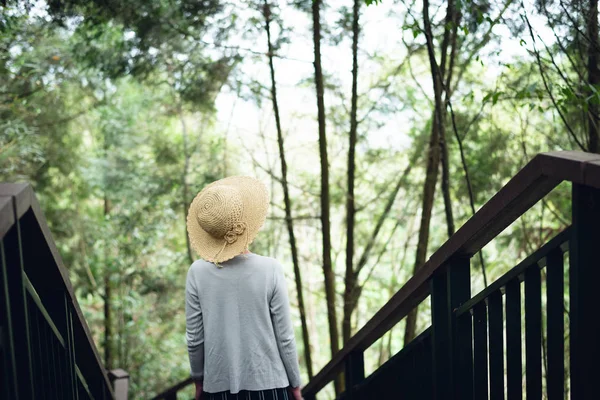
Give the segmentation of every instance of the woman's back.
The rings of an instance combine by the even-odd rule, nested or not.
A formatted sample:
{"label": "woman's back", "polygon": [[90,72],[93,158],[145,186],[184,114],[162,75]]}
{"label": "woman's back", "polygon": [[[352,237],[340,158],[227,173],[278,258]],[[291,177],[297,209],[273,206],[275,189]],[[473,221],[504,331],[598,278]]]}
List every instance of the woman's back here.
{"label": "woman's back", "polygon": [[200,260],[194,262],[188,272],[186,294],[187,339],[193,378],[204,378],[204,391],[211,392],[230,391],[235,394],[240,390],[262,390],[267,388],[298,387],[300,383],[294,333],[289,313],[289,302],[282,267],[275,259],[248,253],[236,257],[223,263],[219,269],[215,264]]}

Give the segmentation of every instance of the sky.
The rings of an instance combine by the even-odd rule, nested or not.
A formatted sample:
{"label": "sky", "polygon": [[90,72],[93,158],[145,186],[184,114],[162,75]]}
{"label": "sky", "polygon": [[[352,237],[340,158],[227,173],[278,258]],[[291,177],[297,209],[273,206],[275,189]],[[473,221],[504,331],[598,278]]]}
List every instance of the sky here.
{"label": "sky", "polygon": [[[312,19],[310,15],[281,3],[280,13],[284,25],[291,30],[289,43],[281,48],[275,61],[278,96],[282,125],[291,163],[297,159],[303,160],[306,172],[318,173],[318,127],[315,120],[317,115],[314,85],[308,80],[314,77],[313,64]],[[412,31],[402,31],[401,23],[404,11],[402,3],[386,0],[378,5],[361,6],[361,35],[359,43],[359,94],[365,94],[381,74],[379,63],[370,61],[374,54],[381,54],[398,63],[406,56],[406,50],[401,41],[401,34],[412,41]],[[274,143],[276,132],[270,97],[265,98],[261,107],[240,98],[226,88],[218,97],[216,102],[218,129],[226,132],[230,141],[241,141],[244,148],[265,150],[260,131],[267,137],[267,143]],[[389,148],[404,149],[410,146],[409,129],[416,110],[405,110],[386,116],[384,126],[368,131],[368,148]],[[325,73],[335,77],[348,109],[351,92],[351,75],[352,59],[350,35],[338,45],[332,45],[323,40],[322,49],[322,63]],[[500,46],[501,54],[480,69],[484,79],[494,81],[504,68],[500,63],[520,58],[527,57],[527,49],[532,49],[528,34],[525,38],[514,38],[503,24],[493,27],[493,32],[503,37]],[[270,88],[270,79],[266,55],[262,60],[252,57],[242,63],[241,69],[244,75],[260,81],[266,88]],[[339,16],[337,10],[343,6],[351,8],[352,1],[331,0],[327,2],[328,8],[321,14],[323,26],[334,26]],[[431,79],[428,65],[413,65],[418,80],[425,91],[432,95]],[[548,45],[553,42],[551,32],[545,24],[528,13],[535,30]],[[236,45],[266,54],[266,34],[256,43],[236,41]],[[432,16],[442,17],[446,8],[432,8]],[[338,99],[329,94],[325,97],[326,108]],[[419,16],[421,12],[421,5],[419,1],[414,15]],[[278,30],[275,25],[272,36],[278,37]],[[532,5],[531,1],[525,3],[526,9],[531,9]],[[506,18],[519,18],[519,16],[506,14]],[[274,146],[266,151],[276,151]],[[328,135],[334,134],[329,127]]]}

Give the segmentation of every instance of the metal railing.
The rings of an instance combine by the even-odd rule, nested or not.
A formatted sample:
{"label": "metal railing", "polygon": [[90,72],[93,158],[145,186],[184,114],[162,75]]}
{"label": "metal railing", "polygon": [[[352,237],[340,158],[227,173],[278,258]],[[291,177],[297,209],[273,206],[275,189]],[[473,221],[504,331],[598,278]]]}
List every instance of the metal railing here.
{"label": "metal railing", "polygon": [[[29,184],[0,184],[0,370],[0,398],[13,400],[50,399],[112,399],[123,400],[127,398],[127,374],[121,370],[111,371],[110,378],[103,366],[69,280],[67,271],[64,267],[32,189]],[[115,384],[117,396],[111,385],[112,380]]]}
{"label": "metal railing", "polygon": [[[600,374],[600,327],[596,316],[600,300],[597,287],[600,283],[600,258],[596,255],[600,244],[600,155],[577,152],[552,152],[538,155],[530,162],[469,220],[459,229],[332,359],[303,389],[304,399],[310,400],[339,373],[345,373],[346,391],[339,397],[346,399],[402,398],[407,400],[418,399],[494,400],[499,399],[541,399],[544,389],[549,400],[565,398],[565,365],[569,368],[570,399],[597,399],[597,378]],[[572,224],[568,228],[476,296],[471,295],[470,258],[563,181],[572,182]],[[431,295],[432,327],[365,379],[363,352],[424,300]],[[564,297],[564,254],[569,251],[569,295]],[[564,316],[567,311],[569,335],[566,340]],[[524,338],[525,365],[523,369],[522,344]],[[413,343],[419,343],[419,350],[413,349]]]}

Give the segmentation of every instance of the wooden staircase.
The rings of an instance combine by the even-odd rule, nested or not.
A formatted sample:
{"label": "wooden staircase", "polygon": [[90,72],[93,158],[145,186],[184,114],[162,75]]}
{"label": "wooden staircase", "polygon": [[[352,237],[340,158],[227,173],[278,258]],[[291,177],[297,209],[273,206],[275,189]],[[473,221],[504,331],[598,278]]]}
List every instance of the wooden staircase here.
{"label": "wooden staircase", "polygon": [[[600,356],[600,324],[597,319],[600,301],[600,155],[577,152],[551,152],[537,155],[449,239],[431,257],[417,272],[347,343],[302,390],[305,400],[311,400],[340,373],[345,373],[345,391],[339,399],[466,400],[522,400],[561,399],[590,400],[599,398]],[[564,180],[572,185],[571,225],[482,291],[474,295],[471,291],[471,258]],[[363,353],[417,306],[428,298],[431,303],[432,325],[369,376],[365,377]],[[155,399],[177,399],[177,392],[193,382],[188,378],[158,395]],[[569,380],[565,379],[567,365]],[[565,327],[570,335],[565,338]]]}
{"label": "wooden staircase", "polygon": [[129,375],[123,370],[106,371],[102,364],[88,327],[77,301],[65,267],[62,262],[31,186],[27,184],[5,184],[0,185],[0,399],[15,400],[65,399],[126,400]]}

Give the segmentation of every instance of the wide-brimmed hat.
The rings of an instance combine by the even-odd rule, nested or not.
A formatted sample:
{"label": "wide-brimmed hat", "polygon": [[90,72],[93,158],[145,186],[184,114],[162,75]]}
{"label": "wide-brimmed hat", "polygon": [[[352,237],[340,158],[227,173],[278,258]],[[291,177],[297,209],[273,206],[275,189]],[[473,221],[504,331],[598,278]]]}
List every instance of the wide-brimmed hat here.
{"label": "wide-brimmed hat", "polygon": [[191,246],[201,258],[217,264],[229,260],[245,251],[252,242],[264,223],[269,205],[269,194],[265,185],[255,178],[244,176],[233,176],[216,181],[208,185],[196,195],[189,208],[187,216],[187,230]]}

